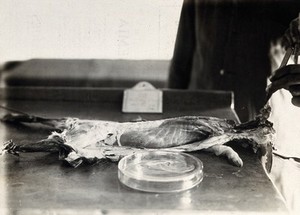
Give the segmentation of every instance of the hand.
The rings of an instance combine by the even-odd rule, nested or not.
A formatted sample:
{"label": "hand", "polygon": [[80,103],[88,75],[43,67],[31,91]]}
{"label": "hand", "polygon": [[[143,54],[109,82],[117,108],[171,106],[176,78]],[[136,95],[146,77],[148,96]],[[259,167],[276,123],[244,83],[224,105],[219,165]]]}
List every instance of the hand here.
{"label": "hand", "polygon": [[[273,93],[282,88],[289,90],[293,97],[291,102],[296,106],[300,107],[300,65],[287,65],[289,66],[284,66],[275,71],[274,75],[270,78],[271,84],[267,88],[267,99],[269,99]],[[291,21],[289,28],[286,31],[282,39],[282,45],[286,47],[286,48],[290,47],[295,48],[294,52],[295,61],[297,61],[297,57],[299,53],[300,41],[300,12],[299,17]]]}
{"label": "hand", "polygon": [[270,78],[271,83],[267,88],[267,97],[269,98],[273,93],[282,88],[289,90],[293,97],[292,100],[292,104],[296,106],[300,107],[300,65],[287,65],[275,71],[274,75]]}
{"label": "hand", "polygon": [[290,24],[289,28],[286,31],[282,39],[282,44],[284,47],[288,47],[293,46],[296,44],[300,44],[300,15],[299,13],[299,17],[291,21]]}

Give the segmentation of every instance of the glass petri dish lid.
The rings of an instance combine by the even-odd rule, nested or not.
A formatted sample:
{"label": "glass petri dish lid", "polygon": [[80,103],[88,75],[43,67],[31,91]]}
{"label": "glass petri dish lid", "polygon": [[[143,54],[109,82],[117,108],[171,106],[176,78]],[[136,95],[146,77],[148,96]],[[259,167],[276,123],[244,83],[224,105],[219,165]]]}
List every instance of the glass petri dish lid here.
{"label": "glass petri dish lid", "polygon": [[191,155],[185,153],[161,151],[149,151],[147,152],[142,152],[126,156],[119,161],[118,168],[118,178],[123,184],[131,188],[142,191],[163,193],[168,192],[177,192],[186,190],[196,186],[203,180],[203,164],[199,159]]}

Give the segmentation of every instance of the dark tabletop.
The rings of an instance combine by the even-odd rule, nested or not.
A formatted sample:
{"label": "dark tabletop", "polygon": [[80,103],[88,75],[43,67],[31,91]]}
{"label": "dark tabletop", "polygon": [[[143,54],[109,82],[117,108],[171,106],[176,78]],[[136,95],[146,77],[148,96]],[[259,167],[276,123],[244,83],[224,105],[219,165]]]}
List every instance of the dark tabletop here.
{"label": "dark tabletop", "polygon": [[[191,153],[204,163],[204,179],[198,186],[183,192],[163,194],[140,192],[126,187],[119,182],[117,175],[118,171],[117,163],[105,162],[90,166],[86,165],[73,168],[58,159],[58,154],[38,153],[23,154],[19,157],[6,154],[0,157],[0,170],[1,210],[9,213],[32,214],[45,214],[45,212],[79,214],[106,214],[110,212],[137,213],[175,213],[188,212],[195,213],[199,211],[210,213],[215,212],[258,212],[281,213],[286,212],[286,207],[264,170],[259,158],[251,150],[238,146],[232,146],[238,152],[244,163],[242,168],[230,165],[225,158],[202,152]],[[146,119],[157,119],[185,115],[202,115],[222,117],[237,120],[231,104],[232,98],[230,93],[220,92],[210,92],[164,91],[164,114],[122,114],[121,109],[122,90],[84,89],[41,89],[37,88],[21,89],[0,90],[0,104],[31,114],[47,117],[62,117],[69,116],[87,119],[98,119],[120,121],[127,121],[135,118],[139,115]],[[21,141],[36,141],[47,137],[52,131],[43,126],[13,125],[0,123],[0,143],[12,139],[16,142]],[[0,109],[1,118],[7,111]]]}

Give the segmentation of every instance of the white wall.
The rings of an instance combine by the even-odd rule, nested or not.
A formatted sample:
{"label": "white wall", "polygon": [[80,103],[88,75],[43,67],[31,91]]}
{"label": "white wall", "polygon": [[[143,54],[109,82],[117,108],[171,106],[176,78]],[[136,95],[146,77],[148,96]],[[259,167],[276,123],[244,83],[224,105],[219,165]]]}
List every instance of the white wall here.
{"label": "white wall", "polygon": [[182,3],[182,0],[0,0],[0,62],[11,60],[20,60],[34,58],[95,58],[130,59],[169,59],[172,57],[174,45]]}

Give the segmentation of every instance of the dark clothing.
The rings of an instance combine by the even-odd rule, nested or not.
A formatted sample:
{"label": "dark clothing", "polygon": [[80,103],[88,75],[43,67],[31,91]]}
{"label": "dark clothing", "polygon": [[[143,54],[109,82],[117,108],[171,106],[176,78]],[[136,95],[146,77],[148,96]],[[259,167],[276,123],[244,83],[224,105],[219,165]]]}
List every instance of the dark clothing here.
{"label": "dark clothing", "polygon": [[280,37],[288,27],[291,20],[295,19],[300,11],[300,0],[293,0],[269,1],[265,0],[250,1],[234,0],[185,0],[182,9],[174,53],[170,69],[169,84],[169,88],[192,89],[229,90],[234,92],[235,100],[235,108],[241,120],[245,121],[252,117],[264,104],[265,90],[267,77],[270,75],[271,67],[269,56],[270,43],[272,39],[276,39]]}

